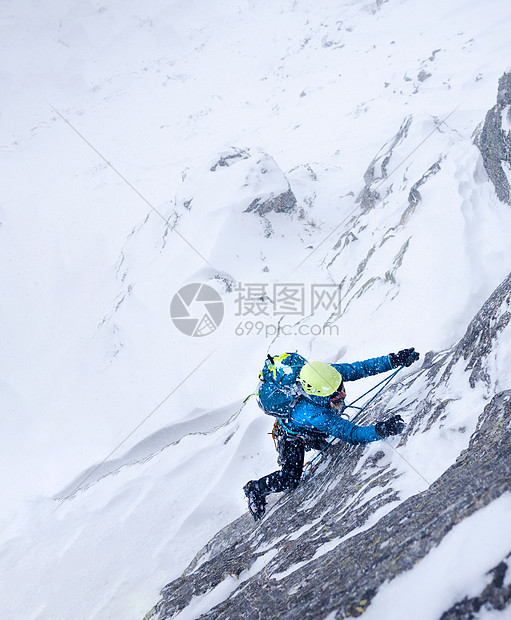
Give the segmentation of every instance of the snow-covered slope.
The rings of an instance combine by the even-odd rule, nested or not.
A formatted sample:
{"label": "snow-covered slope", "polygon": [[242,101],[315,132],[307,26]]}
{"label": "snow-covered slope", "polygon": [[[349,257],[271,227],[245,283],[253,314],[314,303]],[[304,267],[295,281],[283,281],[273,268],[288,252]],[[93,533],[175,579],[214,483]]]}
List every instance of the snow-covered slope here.
{"label": "snow-covered slope", "polygon": [[[253,391],[266,351],[297,350],[316,359],[352,361],[413,345],[422,352],[445,350],[462,337],[470,320],[509,271],[511,211],[496,195],[473,139],[496,100],[498,80],[509,66],[511,10],[500,0],[480,3],[425,1],[376,2],[230,1],[88,3],[59,0],[50,4],[6,0],[2,5],[0,70],[3,84],[0,153],[3,175],[0,206],[1,370],[2,429],[1,434],[0,590],[5,618],[139,618],[154,605],[163,586],[179,574],[211,536],[246,510],[241,488],[246,480],[274,468],[275,454],[267,433],[272,425],[245,396]],[[171,321],[170,305],[179,288],[195,282],[211,285],[222,297],[225,315],[218,329],[204,337],[187,337]],[[442,474],[469,443],[470,433],[447,433],[435,427],[405,457],[420,463],[422,476],[430,482]],[[474,430],[480,405],[507,386],[508,341],[503,341],[493,385],[472,391],[461,370],[451,411],[453,423]],[[338,303],[311,306],[312,285],[340,295]],[[303,297],[304,307],[276,305],[286,285]],[[432,446],[442,447],[433,463],[422,457]],[[420,397],[420,384],[405,396],[410,404]],[[349,391],[355,396],[369,387],[361,381]]]}

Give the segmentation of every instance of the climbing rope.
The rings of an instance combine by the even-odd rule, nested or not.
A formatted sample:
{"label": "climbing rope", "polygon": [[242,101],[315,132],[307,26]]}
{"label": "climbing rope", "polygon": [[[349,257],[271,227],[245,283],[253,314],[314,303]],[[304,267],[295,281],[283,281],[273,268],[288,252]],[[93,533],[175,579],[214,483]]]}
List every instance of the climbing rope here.
{"label": "climbing rope", "polygon": [[[369,405],[385,388],[400,371],[405,366],[400,366],[397,370],[380,382],[371,388],[351,403],[345,406],[345,409],[350,408],[354,408],[359,409],[358,413],[349,421],[353,422]],[[367,402],[363,407],[357,407],[353,404],[364,398],[368,394],[380,386],[382,386]]]}
{"label": "climbing rope", "polygon": [[325,452],[328,447],[334,442],[336,438],[334,438],[334,439],[327,443],[327,445],[312,459],[306,463],[305,464],[303,468],[303,472],[301,478],[302,482],[303,481],[311,470],[313,466],[314,463],[319,459],[323,452]]}
{"label": "climbing rope", "polygon": [[[397,370],[380,382],[368,390],[363,394],[348,405],[346,405],[343,411],[348,408],[359,409],[358,413],[350,420],[352,422],[365,411],[372,401],[381,393],[404,366],[400,366]],[[301,479],[304,480],[313,467],[313,465],[332,444],[336,438],[334,438],[312,459],[304,465],[303,471]],[[380,385],[381,387],[364,405],[363,407],[359,407],[354,404],[379,387]]]}

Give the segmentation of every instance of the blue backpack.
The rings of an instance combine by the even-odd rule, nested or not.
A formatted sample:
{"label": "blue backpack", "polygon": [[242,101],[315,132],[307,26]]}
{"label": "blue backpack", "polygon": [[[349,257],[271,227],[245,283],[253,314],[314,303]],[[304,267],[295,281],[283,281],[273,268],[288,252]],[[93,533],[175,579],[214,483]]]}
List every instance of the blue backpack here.
{"label": "blue backpack", "polygon": [[307,363],[306,359],[297,353],[284,353],[275,357],[269,355],[259,376],[260,380],[260,386],[258,392],[258,403],[264,412],[279,418],[286,417],[290,410],[303,395],[303,391],[299,382],[299,377],[302,367]]}

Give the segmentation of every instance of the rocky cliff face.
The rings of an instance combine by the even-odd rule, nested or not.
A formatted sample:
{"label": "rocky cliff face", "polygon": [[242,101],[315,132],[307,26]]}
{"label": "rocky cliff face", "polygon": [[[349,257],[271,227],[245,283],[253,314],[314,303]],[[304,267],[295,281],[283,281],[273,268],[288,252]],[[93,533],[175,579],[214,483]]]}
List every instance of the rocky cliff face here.
{"label": "rocky cliff face", "polygon": [[[257,526],[247,513],[213,537],[181,577],[164,588],[161,599],[147,615],[146,620],[169,619],[188,606],[186,617],[216,618],[334,618],[358,617],[367,609],[383,584],[414,567],[434,549],[457,524],[511,490],[511,390],[505,388],[495,394],[500,338],[505,340],[511,315],[511,273],[490,297],[468,327],[466,334],[452,350],[427,355],[421,368],[387,392],[367,415],[377,420],[383,410],[402,413],[409,424],[396,450],[403,450],[414,437],[424,441],[434,425],[448,425],[454,401],[466,398],[464,407],[474,407],[474,400],[458,395],[479,391],[487,404],[479,410],[477,426],[453,464],[431,482],[417,470],[426,490],[404,497],[399,490],[400,473],[381,449],[335,444],[309,477],[293,492],[282,496]],[[478,595],[462,598],[443,614],[443,618],[467,618],[484,604],[487,609],[505,609],[511,601],[511,590],[505,579],[511,549],[501,548],[501,560],[490,573],[491,581]],[[422,396],[407,401],[407,394],[415,385]],[[458,428],[457,432],[463,434],[467,428]]]}
{"label": "rocky cliff face", "polygon": [[496,193],[501,201],[511,204],[511,189],[510,185],[511,173],[511,72],[507,72],[500,78],[496,105],[487,113],[483,128],[476,138],[476,144],[480,150],[486,171],[495,188]]}

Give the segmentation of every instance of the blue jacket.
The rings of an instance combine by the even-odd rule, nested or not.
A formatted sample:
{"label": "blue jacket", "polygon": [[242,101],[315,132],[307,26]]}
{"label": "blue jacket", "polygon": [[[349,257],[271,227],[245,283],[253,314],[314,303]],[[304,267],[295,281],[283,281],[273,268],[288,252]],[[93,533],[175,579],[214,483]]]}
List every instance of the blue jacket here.
{"label": "blue jacket", "polygon": [[[359,426],[341,417],[338,412],[329,407],[329,397],[307,396],[307,398],[301,398],[290,410],[286,421],[284,425],[286,429],[292,433],[299,433],[308,430],[316,430],[341,439],[355,445],[362,443],[368,443],[382,438],[375,432],[375,426]],[[387,355],[351,364],[331,364],[340,373],[344,381],[351,381],[363,378],[391,370],[392,366]]]}

